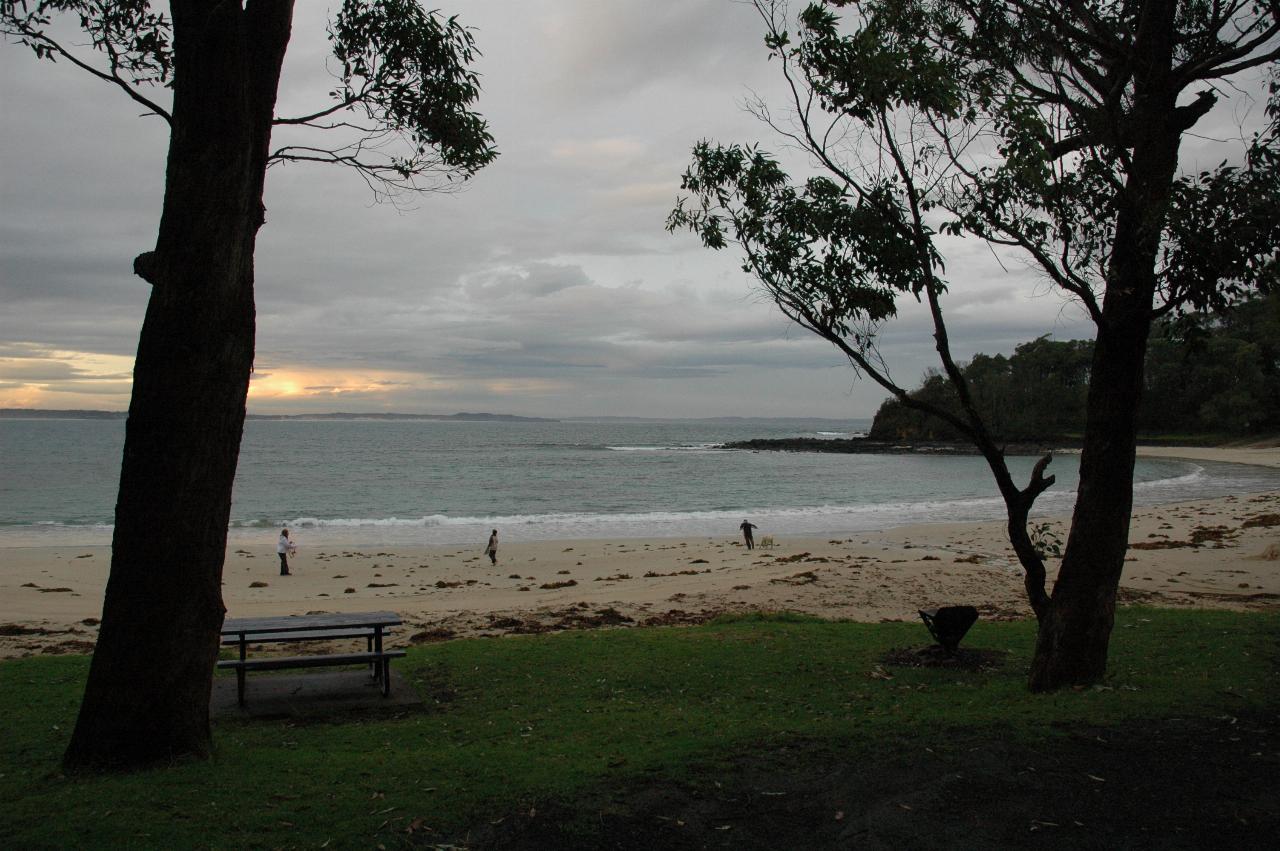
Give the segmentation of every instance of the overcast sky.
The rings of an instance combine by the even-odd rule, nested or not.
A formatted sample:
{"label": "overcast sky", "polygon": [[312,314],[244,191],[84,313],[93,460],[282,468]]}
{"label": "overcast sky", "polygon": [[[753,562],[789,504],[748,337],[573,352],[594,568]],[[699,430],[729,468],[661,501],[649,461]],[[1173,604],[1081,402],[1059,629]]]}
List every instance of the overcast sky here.
{"label": "overcast sky", "polygon": [[[257,255],[258,354],[249,403],[251,412],[390,411],[437,413],[484,411],[542,416],[871,416],[885,394],[868,380],[859,381],[833,348],[788,323],[745,274],[734,251],[708,252],[689,234],[669,235],[663,228],[697,139],[778,144],[741,106],[754,91],[770,99],[779,93],[776,64],[767,62],[756,11],[734,0],[457,0],[440,5],[477,31],[483,92],[478,108],[488,119],[502,156],[457,194],[421,196],[408,211],[374,203],[360,178],[329,166],[289,165],[270,169]],[[130,273],[133,257],[152,248],[159,215],[167,137],[164,122],[146,117],[118,91],[65,63],[40,62],[24,47],[0,43],[2,185],[0,192],[0,407],[124,409],[148,286]],[[962,244],[948,256],[948,308],[957,355],[1003,351],[1043,333],[1064,339],[1092,336],[1078,314],[1019,264],[1002,269],[981,244]],[[278,113],[295,115],[323,105],[331,83],[325,68],[327,2],[299,0]],[[898,380],[911,386],[933,361],[928,327],[917,310],[887,328],[881,347]]]}

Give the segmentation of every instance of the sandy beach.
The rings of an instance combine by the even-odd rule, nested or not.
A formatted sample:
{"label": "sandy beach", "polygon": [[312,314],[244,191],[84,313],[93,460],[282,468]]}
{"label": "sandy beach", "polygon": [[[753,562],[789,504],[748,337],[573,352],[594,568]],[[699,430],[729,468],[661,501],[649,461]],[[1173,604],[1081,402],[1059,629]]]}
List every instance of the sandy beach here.
{"label": "sandy beach", "polygon": [[[406,621],[402,641],[417,643],[461,636],[539,632],[557,629],[697,623],[724,612],[784,610],[859,621],[915,620],[917,609],[957,603],[975,604],[986,619],[1030,617],[1022,586],[1022,572],[999,523],[907,525],[882,531],[767,541],[769,529],[757,530],[757,548],[749,552],[738,538],[545,541],[502,545],[495,566],[482,554],[483,540],[472,547],[308,548],[304,536],[288,577],[279,576],[273,535],[265,536],[260,548],[229,548],[224,573],[224,600],[230,617],[333,611],[396,610]],[[1120,598],[1125,603],[1253,609],[1280,606],[1280,491],[1142,508],[1135,512]],[[92,651],[110,561],[110,547],[15,547],[0,550],[0,657]],[[1229,449],[1143,447],[1140,454],[1280,467],[1280,447]],[[1049,518],[1049,529],[1065,542],[1067,518]]]}

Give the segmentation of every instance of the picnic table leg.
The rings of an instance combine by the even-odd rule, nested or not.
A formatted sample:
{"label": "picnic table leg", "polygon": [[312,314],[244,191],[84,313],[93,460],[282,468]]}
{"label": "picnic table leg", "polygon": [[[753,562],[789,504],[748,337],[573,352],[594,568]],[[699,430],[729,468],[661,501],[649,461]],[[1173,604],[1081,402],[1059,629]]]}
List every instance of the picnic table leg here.
{"label": "picnic table leg", "polygon": [[[382,635],[382,626],[377,624],[374,628],[374,635],[370,640],[374,643],[373,651],[380,656],[383,652]],[[383,679],[385,692],[385,679],[382,675],[383,671],[383,660],[376,658],[372,666],[374,680]]]}
{"label": "picnic table leg", "polygon": [[390,686],[390,678],[389,674],[390,662],[390,658],[384,656],[381,660],[380,666],[381,672],[381,692],[383,697],[389,696]]}
{"label": "picnic table leg", "polygon": [[241,633],[239,644],[239,660],[241,664],[236,670],[237,682],[238,706],[243,707],[245,703],[245,680],[246,674],[244,666],[246,659],[246,639],[245,634]]}

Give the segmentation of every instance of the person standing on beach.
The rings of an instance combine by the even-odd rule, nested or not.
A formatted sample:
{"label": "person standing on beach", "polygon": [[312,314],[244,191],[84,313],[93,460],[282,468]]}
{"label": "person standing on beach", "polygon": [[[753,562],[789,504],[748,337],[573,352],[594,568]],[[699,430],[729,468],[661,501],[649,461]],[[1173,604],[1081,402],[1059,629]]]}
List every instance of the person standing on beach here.
{"label": "person standing on beach", "polygon": [[745,544],[748,550],[753,550],[754,544],[752,530],[758,527],[754,524],[752,524],[745,518],[740,526],[743,534]]}
{"label": "person standing on beach", "polygon": [[489,556],[492,564],[496,565],[496,555],[498,544],[498,532],[495,528],[491,533],[484,553]]}
{"label": "person standing on beach", "polygon": [[288,563],[288,557],[296,551],[296,547],[290,539],[288,529],[284,527],[281,531],[277,544],[277,551],[280,561],[280,575],[285,576],[290,575]]}

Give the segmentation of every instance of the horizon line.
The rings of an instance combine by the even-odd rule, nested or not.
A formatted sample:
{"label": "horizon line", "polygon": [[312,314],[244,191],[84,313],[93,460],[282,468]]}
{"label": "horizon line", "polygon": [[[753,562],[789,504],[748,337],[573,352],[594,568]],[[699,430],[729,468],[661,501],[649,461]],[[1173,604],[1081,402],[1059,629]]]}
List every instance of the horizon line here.
{"label": "horizon line", "polygon": [[[290,413],[271,413],[250,411],[246,413],[246,419],[306,419],[310,418],[381,419],[401,418],[406,419],[497,419],[553,422],[607,420],[646,421],[770,420],[808,420],[837,422],[874,419],[868,416],[837,417],[808,415],[776,416],[720,415],[676,416],[589,415],[583,414],[554,417],[488,412],[457,412],[448,414],[389,411],[360,412],[356,411],[341,411]],[[42,416],[72,418],[127,418],[128,410],[97,409],[13,408],[0,408],[0,418],[17,419]]]}

